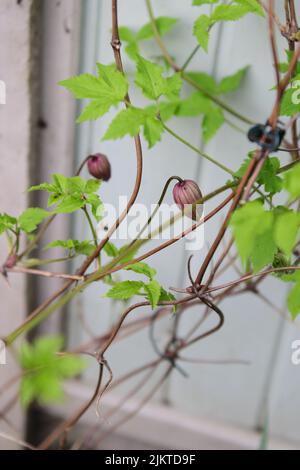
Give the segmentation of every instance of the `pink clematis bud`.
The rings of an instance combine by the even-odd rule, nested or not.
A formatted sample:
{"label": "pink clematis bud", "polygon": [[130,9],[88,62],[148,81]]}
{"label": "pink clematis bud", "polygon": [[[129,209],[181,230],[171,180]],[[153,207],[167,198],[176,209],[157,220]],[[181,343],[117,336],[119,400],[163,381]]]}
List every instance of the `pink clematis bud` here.
{"label": "pink clematis bud", "polygon": [[18,258],[16,254],[11,254],[7,259],[4,266],[7,269],[12,269],[16,264],[18,260]]}
{"label": "pink clematis bud", "polygon": [[108,159],[105,155],[98,153],[94,155],[91,155],[88,159],[87,163],[88,169],[90,174],[97,179],[108,181],[111,177],[111,167],[110,163]]}
{"label": "pink clematis bud", "polygon": [[184,211],[185,215],[195,220],[199,220],[202,214],[203,209],[203,205],[201,203],[195,204],[203,197],[200,189],[197,183],[192,180],[184,180],[175,184],[173,191],[173,197],[175,202],[180,209]]}

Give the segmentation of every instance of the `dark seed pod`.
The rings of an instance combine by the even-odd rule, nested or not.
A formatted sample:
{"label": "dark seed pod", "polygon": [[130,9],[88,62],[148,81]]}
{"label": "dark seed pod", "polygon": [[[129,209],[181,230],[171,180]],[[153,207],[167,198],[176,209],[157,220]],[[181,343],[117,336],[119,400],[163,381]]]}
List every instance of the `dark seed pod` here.
{"label": "dark seed pod", "polygon": [[203,198],[200,188],[197,183],[192,180],[184,180],[175,184],[173,191],[173,196],[174,200],[177,205],[186,215],[194,220],[199,220],[202,214],[203,209],[203,205],[198,202],[198,204],[195,203]]}
{"label": "dark seed pod", "polygon": [[108,181],[111,177],[111,167],[110,163],[108,159],[105,155],[98,153],[99,154],[91,155],[88,159],[87,163],[88,169],[90,174],[97,179],[103,180],[104,181]]}
{"label": "dark seed pod", "polygon": [[250,128],[250,129],[248,132],[248,139],[252,142],[259,142],[261,138],[262,138],[264,134],[264,130],[265,126],[261,124],[258,124],[254,126]]}

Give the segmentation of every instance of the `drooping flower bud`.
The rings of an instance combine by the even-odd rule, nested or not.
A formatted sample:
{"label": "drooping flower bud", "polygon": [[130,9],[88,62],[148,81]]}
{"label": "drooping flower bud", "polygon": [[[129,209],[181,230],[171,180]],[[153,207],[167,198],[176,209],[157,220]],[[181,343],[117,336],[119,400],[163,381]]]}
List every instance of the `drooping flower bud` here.
{"label": "drooping flower bud", "polygon": [[18,258],[16,254],[13,254],[9,255],[5,262],[4,267],[7,269],[12,269],[16,264],[18,260]]}
{"label": "drooping flower bud", "polygon": [[192,180],[184,180],[175,184],[173,191],[173,197],[175,202],[180,209],[184,211],[185,215],[195,220],[199,220],[202,214],[203,209],[203,205],[198,202],[198,204],[195,203],[203,198],[200,188],[197,183]]}
{"label": "drooping flower bud", "polygon": [[87,163],[88,169],[90,174],[97,179],[107,181],[110,179],[111,175],[111,167],[110,163],[108,159],[105,155],[98,153],[94,155],[91,155],[88,159]]}

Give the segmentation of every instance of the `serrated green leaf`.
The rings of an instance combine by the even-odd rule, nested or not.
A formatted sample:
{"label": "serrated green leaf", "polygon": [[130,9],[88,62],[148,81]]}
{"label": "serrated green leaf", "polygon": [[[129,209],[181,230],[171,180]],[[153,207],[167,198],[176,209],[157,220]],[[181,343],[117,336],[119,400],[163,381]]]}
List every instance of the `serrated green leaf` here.
{"label": "serrated green leaf", "polygon": [[226,5],[220,5],[215,8],[210,18],[212,22],[225,21],[237,21],[251,11],[249,8],[249,6],[244,3],[242,4],[234,5],[230,4]]}
{"label": "serrated green leaf", "polygon": [[293,200],[299,197],[300,197],[300,164],[297,164],[289,171],[284,175],[284,187],[290,194],[290,199]]}
{"label": "serrated green leaf", "polygon": [[286,211],[276,217],[274,233],[276,243],[279,248],[288,256],[290,255],[295,244],[297,239],[297,235],[299,231],[300,221],[300,214],[292,211]]}
{"label": "serrated green leaf", "polygon": [[[160,36],[164,36],[167,33],[174,27],[178,20],[174,18],[163,16],[155,18],[155,24]],[[141,27],[137,34],[137,39],[140,40],[146,40],[151,39],[154,35],[152,24],[150,22]]]}
{"label": "serrated green leaf", "polygon": [[144,284],[145,293],[146,291],[146,296],[149,301],[153,310],[157,307],[160,298],[161,292],[161,287],[159,283],[155,280],[152,280],[151,282],[145,285]]}
{"label": "serrated green leaf", "polygon": [[235,2],[244,6],[247,6],[249,12],[252,12],[257,14],[260,16],[264,17],[265,15],[264,10],[262,6],[258,0],[234,0]]}
{"label": "serrated green leaf", "polygon": [[86,201],[79,196],[71,195],[65,197],[61,203],[55,208],[53,212],[57,214],[67,213],[71,213],[83,207],[86,203]]}
{"label": "serrated green leaf", "polygon": [[218,93],[218,86],[214,78],[210,75],[204,72],[188,72],[186,75],[203,88],[203,91],[205,91],[211,94],[215,94]]}
{"label": "serrated green leaf", "polygon": [[117,70],[115,65],[105,65],[97,63],[99,78],[89,74],[80,75],[60,82],[60,84],[69,90],[78,99],[89,99],[93,100],[87,106],[79,117],[77,122],[82,122],[89,119],[94,120],[103,115],[112,107],[124,100],[128,90],[128,83],[126,78],[122,73]]}
{"label": "serrated green leaf", "polygon": [[203,120],[202,125],[203,138],[205,142],[208,142],[216,133],[223,124],[225,121],[224,114],[221,108],[214,106],[215,107],[211,107],[210,111],[206,114]]}
{"label": "serrated green leaf", "polygon": [[149,148],[152,148],[157,142],[161,140],[161,134],[162,134],[164,130],[162,122],[158,119],[150,117],[149,117],[145,120],[144,127],[144,136],[148,143]]}
{"label": "serrated green leaf", "polygon": [[273,238],[273,227],[271,227],[263,233],[256,236],[254,242],[253,249],[250,257],[253,267],[254,272],[258,272],[260,270],[265,266],[272,263],[275,255],[277,251],[277,248]]}
{"label": "serrated green leaf", "polygon": [[112,242],[108,241],[104,246],[104,250],[107,256],[114,258],[119,255],[119,250],[117,248]]}
{"label": "serrated green leaf", "polygon": [[208,51],[208,47],[209,37],[208,29],[211,24],[211,18],[206,15],[200,15],[197,19],[194,24],[193,33],[196,38],[197,38],[198,42],[200,45],[204,50],[206,52]]}
{"label": "serrated green leaf", "polygon": [[4,214],[0,214],[0,234],[1,234],[5,231],[10,229],[14,229],[14,228],[17,223],[17,219],[5,213]]}
{"label": "serrated green leaf", "polygon": [[222,94],[232,92],[239,88],[240,84],[248,69],[248,67],[244,67],[233,74],[223,78],[219,84],[218,87],[218,93]]}
{"label": "serrated green leaf", "polygon": [[36,230],[37,226],[50,215],[49,212],[45,211],[44,209],[38,208],[28,208],[21,214],[18,220],[19,225],[21,229],[22,230],[28,233],[30,233]]}
{"label": "serrated green leaf", "polygon": [[111,298],[121,300],[126,300],[130,298],[139,293],[143,286],[144,286],[143,282],[135,281],[131,281],[127,281],[119,282],[113,287],[108,292],[105,296]]}
{"label": "serrated green leaf", "polygon": [[114,140],[119,139],[127,135],[134,137],[139,133],[141,127],[144,123],[147,117],[144,111],[139,108],[132,107],[120,111],[111,123],[108,129],[103,137],[103,140]]}
{"label": "serrated green leaf", "polygon": [[187,98],[179,103],[176,110],[176,116],[197,116],[200,114],[207,114],[211,111],[212,107],[212,101],[204,96],[201,92],[194,92]]}
{"label": "serrated green leaf", "polygon": [[130,265],[124,268],[125,270],[132,271],[139,274],[143,274],[149,278],[151,280],[155,277],[156,273],[156,270],[152,268],[147,264],[142,262],[138,262]]}
{"label": "serrated green leaf", "polygon": [[37,339],[32,345],[26,342],[22,344],[20,352],[20,364],[24,372],[20,384],[20,394],[22,406],[26,407],[35,399],[44,404],[59,400],[64,397],[62,383],[65,378],[73,377],[82,371],[85,366],[85,364],[80,357],[68,355],[58,355],[57,352],[61,348],[63,341],[61,337],[45,337]]}
{"label": "serrated green leaf", "polygon": [[269,231],[272,226],[274,218],[274,213],[265,211],[261,202],[257,201],[252,201],[247,203],[242,207],[238,209],[233,213],[230,224],[233,226],[234,234],[238,252],[243,263],[245,263],[251,256],[254,250],[257,237]]}
{"label": "serrated green leaf", "polygon": [[56,240],[46,245],[45,250],[58,247],[63,248],[71,252],[75,251],[75,254],[80,254],[88,256],[92,254],[95,248],[94,244],[90,241],[86,240],[81,242],[77,240],[70,239],[68,240]]}
{"label": "serrated green leaf", "polygon": [[300,282],[299,282],[294,285],[294,286],[290,291],[288,297],[288,307],[292,317],[295,321],[300,312]]}

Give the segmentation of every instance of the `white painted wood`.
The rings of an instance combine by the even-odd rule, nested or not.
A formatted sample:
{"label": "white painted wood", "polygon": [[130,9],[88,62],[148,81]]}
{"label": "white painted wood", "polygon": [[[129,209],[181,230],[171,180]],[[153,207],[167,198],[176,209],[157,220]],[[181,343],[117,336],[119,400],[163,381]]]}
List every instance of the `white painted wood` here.
{"label": "white painted wood", "polygon": [[[33,85],[31,81],[32,63],[30,36],[33,29],[32,15],[34,14],[34,2],[30,0],[24,0],[20,6],[10,0],[1,0],[0,5],[0,28],[1,32],[0,51],[0,59],[1,67],[0,78],[6,85],[6,104],[0,104],[0,143],[1,147],[0,168],[1,181],[0,190],[0,212],[4,211],[10,214],[19,215],[27,206],[27,196],[25,189],[29,186],[30,178],[29,174],[30,160],[33,156],[31,141],[32,135],[32,128],[31,123],[33,116],[31,89]],[[0,317],[0,336],[3,337],[21,323],[25,317],[27,308],[27,286],[24,277],[20,276],[10,277],[10,289],[1,275],[0,282],[1,312]],[[11,377],[19,371],[11,354],[7,354],[7,365],[0,365],[0,387]],[[18,406],[14,408],[8,415],[8,419],[15,423],[18,432],[22,432],[23,416]],[[1,236],[0,251],[0,265],[7,255],[7,248]],[[16,448],[15,444],[0,437],[0,449]],[[9,400],[8,395],[0,396],[0,410],[8,404]],[[11,433],[11,428],[1,419],[1,432]],[[14,394],[16,390],[12,389],[10,393]]]}
{"label": "white painted wood", "polygon": [[[42,181],[50,181],[52,173],[59,173],[70,176],[74,174],[75,164],[74,151],[75,129],[75,113],[76,105],[70,94],[63,88],[58,86],[58,82],[75,74],[78,68],[80,36],[80,10],[81,4],[80,0],[64,0],[57,2],[47,0],[42,3],[41,20],[40,85],[40,117],[41,127],[40,131],[39,162],[38,171],[35,171],[35,183]],[[49,228],[42,241],[44,246],[55,239],[67,239],[70,234],[71,217],[58,216]],[[61,280],[53,280],[37,279],[36,284],[36,292],[35,301],[37,305],[61,285]],[[54,316],[47,320],[41,327],[41,331],[50,332],[56,332],[61,329],[64,319],[58,311]],[[61,256],[61,250],[41,251],[40,257]],[[68,269],[67,265],[60,264],[51,269],[63,272]],[[40,203],[46,205],[46,194],[38,193]]]}
{"label": "white painted wood", "polygon": [[[208,359],[242,359],[250,361],[251,365],[184,365],[191,378],[183,379],[176,370],[160,395],[161,400],[169,402],[174,411],[186,412],[202,420],[210,419],[251,430],[261,426],[271,402],[271,434],[300,443],[300,432],[297,426],[298,417],[292,405],[286,406],[286,419],[282,419],[282,403],[286,398],[285,388],[295,397],[300,384],[295,377],[295,369],[286,364],[286,356],[289,352],[289,334],[281,340],[283,346],[282,361],[276,353],[284,326],[280,316],[260,300],[251,295],[228,299],[222,306],[226,315],[226,323],[222,331],[187,351],[186,355]],[[247,65],[251,66],[242,88],[226,98],[229,104],[257,122],[263,122],[270,112],[274,98],[270,90],[274,83],[266,24],[263,19],[250,15],[236,24],[231,22],[211,33],[209,55],[199,52],[190,66],[191,70],[207,71],[219,79]],[[224,183],[224,173],[187,149],[168,135],[164,135],[160,145],[148,152],[144,142],[145,171],[139,200],[149,204],[157,201],[165,180],[172,174],[198,179],[204,194]],[[89,153],[99,151],[107,154],[112,162],[113,176],[110,184],[104,184],[101,193],[104,201],[116,202],[119,194],[129,194],[134,181],[135,167],[134,149],[132,139],[126,138],[119,142],[101,142],[101,138],[115,112],[113,111],[94,124],[83,124],[78,129],[77,158],[79,162]],[[233,131],[229,125],[224,126],[213,141],[204,147],[200,137],[200,125],[197,119],[173,119],[169,125],[187,140],[236,170],[251,148],[245,136],[248,126],[227,115],[230,120],[241,127],[244,134]],[[87,0],[85,4],[85,19],[83,26],[81,71],[93,72],[96,59],[107,64],[113,60],[110,45],[110,3]],[[190,32],[198,9],[178,0],[172,2],[172,12],[169,2],[152,1],[157,16],[170,15],[180,18],[179,26],[166,38],[167,46],[181,64],[196,43]],[[108,288],[96,285],[82,295],[76,308],[87,313],[88,323],[94,332],[101,334],[122,310],[120,305],[106,301],[99,304],[99,298]],[[182,240],[177,245],[153,257],[150,264],[159,270],[158,280],[166,287],[171,285],[182,286],[186,279],[186,263],[188,254]],[[107,355],[116,375],[145,361],[153,356],[147,335],[141,332],[132,339],[115,346]],[[127,2],[120,2],[119,12],[120,24],[137,29],[148,20],[144,3],[139,0],[130,0],[130,9]],[[276,279],[265,281],[265,292],[271,292],[271,299],[279,309],[285,304],[286,290]],[[205,229],[205,240],[207,244],[212,242],[225,211],[217,219],[209,223]],[[201,309],[195,307],[186,314],[182,322],[182,327],[185,332],[199,316]],[[157,336],[163,338],[173,322],[171,317],[162,322]],[[75,227],[75,234],[81,238],[88,236],[87,228],[80,220]],[[73,341],[86,337],[76,316]],[[193,271],[198,267],[206,252],[206,246],[200,253],[196,252],[193,261]],[[148,56],[159,50],[151,41],[142,51]],[[141,103],[142,97],[131,88],[130,92],[134,103]],[[124,54],[124,63],[127,71],[132,72],[132,65]],[[95,368],[86,375],[86,380],[94,380]],[[134,313],[135,318],[148,312],[146,308]],[[218,198],[205,206],[206,212],[215,205]],[[229,280],[237,276],[232,270],[224,279]],[[213,317],[204,327],[213,325]],[[274,387],[274,397],[268,392]],[[286,45],[280,40],[282,50]],[[276,361],[281,362],[277,371]]]}
{"label": "white painted wood", "polygon": [[[215,422],[211,419],[199,418],[184,413],[172,407],[162,406],[156,403],[151,403],[142,408],[140,412],[124,425],[119,428],[116,433],[108,436],[100,442],[100,448],[117,450],[127,448],[137,449],[142,448],[150,449],[198,450],[258,450],[260,443],[260,434],[224,423]],[[94,438],[109,429],[114,423],[113,418],[105,419],[106,414],[110,413],[120,402],[120,396],[113,391],[103,396],[100,417],[96,416],[95,407],[91,407],[81,420],[82,427],[80,437],[90,434],[91,430]],[[70,414],[91,396],[91,389],[82,383],[71,382],[66,385],[66,392],[69,398],[63,406],[55,406],[50,408],[51,413],[58,416],[64,416],[66,412]],[[269,443],[269,449],[286,450],[299,449],[299,446],[293,446],[283,440],[271,439]],[[119,414],[119,418],[134,412],[139,403],[132,399],[124,403]],[[126,437],[126,447],[118,447],[118,444]],[[133,440],[135,447],[128,447]]]}

